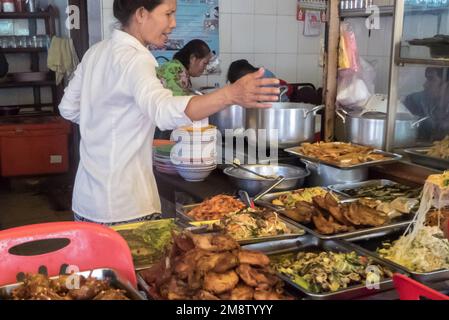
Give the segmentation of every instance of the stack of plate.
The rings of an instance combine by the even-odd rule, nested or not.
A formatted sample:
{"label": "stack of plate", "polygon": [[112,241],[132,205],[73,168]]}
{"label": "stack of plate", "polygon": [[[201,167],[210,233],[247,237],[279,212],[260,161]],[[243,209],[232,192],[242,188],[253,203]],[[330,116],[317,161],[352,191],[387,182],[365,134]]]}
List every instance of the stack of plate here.
{"label": "stack of plate", "polygon": [[171,175],[178,175],[177,171],[171,160],[170,155],[172,149],[175,143],[168,140],[155,140],[155,142],[153,145],[153,164],[158,172],[159,172]]}
{"label": "stack of plate", "polygon": [[216,155],[217,131],[215,126],[209,126],[196,129],[190,128],[181,128],[175,131],[173,136],[177,138],[177,143],[171,155],[171,159],[177,171],[186,181],[193,182],[198,182],[203,181],[217,168]]}

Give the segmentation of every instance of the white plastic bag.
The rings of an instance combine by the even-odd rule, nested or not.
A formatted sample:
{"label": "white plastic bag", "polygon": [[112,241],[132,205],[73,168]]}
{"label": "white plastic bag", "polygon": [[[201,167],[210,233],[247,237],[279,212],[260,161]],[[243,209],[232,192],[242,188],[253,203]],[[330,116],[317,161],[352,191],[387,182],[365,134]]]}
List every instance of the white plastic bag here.
{"label": "white plastic bag", "polygon": [[360,66],[357,72],[352,69],[340,70],[338,78],[337,103],[341,106],[348,107],[364,107],[368,101],[375,92],[375,81],[376,73],[374,69],[367,61],[360,57]]}

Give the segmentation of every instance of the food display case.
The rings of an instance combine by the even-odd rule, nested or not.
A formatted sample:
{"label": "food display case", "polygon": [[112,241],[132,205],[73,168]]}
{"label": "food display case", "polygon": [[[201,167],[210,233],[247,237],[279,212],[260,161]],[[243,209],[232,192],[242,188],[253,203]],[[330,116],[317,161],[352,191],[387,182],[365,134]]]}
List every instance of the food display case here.
{"label": "food display case", "polygon": [[[417,164],[439,170],[448,169],[449,147],[449,97],[448,93],[449,67],[449,48],[447,40],[449,36],[449,6],[441,4],[435,7],[435,1],[395,1],[393,12],[393,41],[390,70],[387,127],[385,134],[385,149],[389,151],[402,152],[407,160]],[[396,144],[398,132],[397,128],[398,120],[404,111],[404,107],[419,121],[405,134],[416,137],[406,145],[402,145],[399,151]],[[396,103],[401,100],[401,104]]]}

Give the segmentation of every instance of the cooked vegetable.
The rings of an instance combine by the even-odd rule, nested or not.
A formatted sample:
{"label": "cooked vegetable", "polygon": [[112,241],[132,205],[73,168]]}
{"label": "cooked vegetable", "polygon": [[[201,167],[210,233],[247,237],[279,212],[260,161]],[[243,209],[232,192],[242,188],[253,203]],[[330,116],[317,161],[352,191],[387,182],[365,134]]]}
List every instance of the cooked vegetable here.
{"label": "cooked vegetable", "polygon": [[167,220],[152,221],[146,222],[137,228],[136,229],[120,230],[118,231],[122,236],[127,241],[131,251],[135,265],[148,265],[154,263],[160,259],[171,244],[172,236],[172,232],[177,228],[173,219],[165,219]]}
{"label": "cooked vegetable", "polygon": [[350,196],[350,197],[363,198],[371,198],[385,202],[389,202],[394,200],[400,197],[405,198],[418,198],[422,191],[422,187],[412,187],[399,184],[391,184],[393,185],[377,186],[369,186],[352,189],[345,189],[340,191]]}
{"label": "cooked vegetable", "polygon": [[237,240],[243,240],[263,237],[276,236],[286,234],[292,234],[293,232],[279,217],[277,213],[273,211],[267,210],[246,209],[230,215],[221,220],[218,225],[227,231],[227,233]]}
{"label": "cooked vegetable", "polygon": [[310,292],[317,293],[335,292],[349,287],[366,283],[372,283],[392,276],[392,272],[388,269],[378,265],[373,265],[371,260],[354,252],[348,253],[324,252],[300,252],[297,254],[292,254],[280,256],[273,259],[273,265],[274,269],[292,279],[292,281]]}
{"label": "cooked vegetable", "polygon": [[305,202],[312,203],[312,199],[317,196],[325,196],[327,192],[326,190],[320,187],[316,187],[314,188],[309,188],[301,189],[284,194],[278,198],[272,201],[272,204],[279,206],[290,208],[294,207],[297,202]]}

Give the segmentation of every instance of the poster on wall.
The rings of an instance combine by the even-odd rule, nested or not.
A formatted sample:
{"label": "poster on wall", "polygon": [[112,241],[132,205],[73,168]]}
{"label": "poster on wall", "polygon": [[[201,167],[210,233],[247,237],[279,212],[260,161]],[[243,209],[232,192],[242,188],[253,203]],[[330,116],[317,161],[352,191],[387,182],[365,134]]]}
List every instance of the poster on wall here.
{"label": "poster on wall", "polygon": [[162,49],[158,48],[150,48],[153,54],[161,64],[172,59],[175,53],[191,40],[196,39],[200,39],[206,42],[214,53],[219,56],[219,9],[218,0],[178,0],[176,17],[177,23],[177,27],[170,36],[166,47]]}

